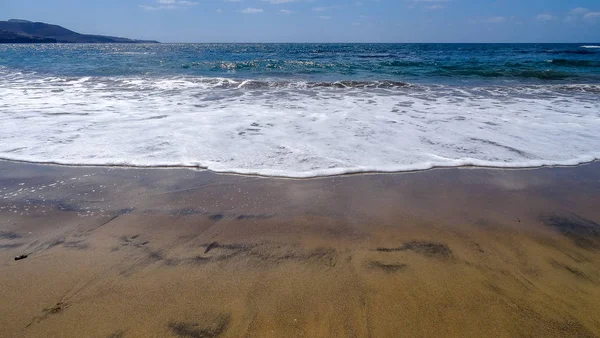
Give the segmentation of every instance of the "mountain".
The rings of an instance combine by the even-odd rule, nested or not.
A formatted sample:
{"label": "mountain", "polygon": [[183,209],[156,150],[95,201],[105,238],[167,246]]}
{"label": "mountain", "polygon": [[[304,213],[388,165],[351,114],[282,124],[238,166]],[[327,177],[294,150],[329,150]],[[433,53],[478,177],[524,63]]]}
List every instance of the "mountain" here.
{"label": "mountain", "polygon": [[136,40],[118,37],[95,35],[90,35],[77,33],[60,26],[38,22],[33,22],[25,20],[12,19],[7,21],[0,21],[0,43],[159,43],[156,41]]}
{"label": "mountain", "polygon": [[47,38],[35,37],[23,34],[16,33],[9,31],[4,30],[0,30],[0,43],[57,43],[57,39]]}

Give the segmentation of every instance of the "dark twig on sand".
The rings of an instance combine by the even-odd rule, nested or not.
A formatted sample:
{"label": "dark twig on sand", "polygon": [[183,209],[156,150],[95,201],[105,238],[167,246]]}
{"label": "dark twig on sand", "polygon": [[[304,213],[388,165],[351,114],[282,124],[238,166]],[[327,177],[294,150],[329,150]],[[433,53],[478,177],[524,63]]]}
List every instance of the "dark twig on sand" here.
{"label": "dark twig on sand", "polygon": [[13,259],[16,261],[22,260],[29,257],[27,256],[29,255],[24,254],[24,255],[17,256]]}

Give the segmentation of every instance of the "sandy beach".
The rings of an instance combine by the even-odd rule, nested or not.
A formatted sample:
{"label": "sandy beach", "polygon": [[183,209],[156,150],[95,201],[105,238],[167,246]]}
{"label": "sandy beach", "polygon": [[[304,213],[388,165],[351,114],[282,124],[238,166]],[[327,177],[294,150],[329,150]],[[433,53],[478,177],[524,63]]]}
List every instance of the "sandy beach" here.
{"label": "sandy beach", "polygon": [[600,329],[600,162],[580,166],[518,170],[470,168],[437,169],[410,173],[356,175],[297,180],[219,174],[185,169],[140,169],[48,166],[0,161],[0,337],[536,337],[599,337]]}

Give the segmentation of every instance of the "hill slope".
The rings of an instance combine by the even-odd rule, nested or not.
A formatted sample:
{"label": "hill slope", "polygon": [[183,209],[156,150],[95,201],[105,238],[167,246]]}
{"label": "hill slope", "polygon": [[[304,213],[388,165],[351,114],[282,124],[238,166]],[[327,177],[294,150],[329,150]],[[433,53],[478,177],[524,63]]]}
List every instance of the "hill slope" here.
{"label": "hill slope", "polygon": [[13,19],[6,21],[0,21],[0,43],[157,43],[157,41],[136,40],[124,38],[107,36],[82,34],[72,31],[60,26],[38,22],[32,22],[24,20],[19,20]]}

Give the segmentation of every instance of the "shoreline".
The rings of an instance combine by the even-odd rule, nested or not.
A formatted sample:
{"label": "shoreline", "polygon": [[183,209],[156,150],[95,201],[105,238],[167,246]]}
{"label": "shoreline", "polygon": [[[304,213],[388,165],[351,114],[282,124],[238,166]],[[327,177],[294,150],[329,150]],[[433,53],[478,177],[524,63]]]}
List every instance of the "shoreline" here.
{"label": "shoreline", "polygon": [[[0,337],[83,336],[114,337],[360,336],[495,336],[600,337],[600,209],[600,161],[578,166],[527,169],[451,168],[405,173],[359,174],[307,179],[294,179],[222,174],[204,170],[58,166],[0,161],[0,287],[4,291],[0,305]],[[29,257],[17,261],[13,258],[25,254]]]}
{"label": "shoreline", "polygon": [[[313,176],[295,176],[273,175],[267,175],[255,173],[247,173],[232,171],[217,171],[206,166],[180,165],[125,165],[114,164],[110,165],[78,164],[66,164],[52,161],[48,162],[40,162],[8,159],[0,157],[0,162],[14,163],[28,165],[40,165],[61,167],[82,168],[97,168],[134,169],[155,169],[160,170],[181,169],[197,171],[205,171],[220,175],[226,175],[280,179],[301,180],[326,179],[326,178],[352,176],[359,175],[389,175],[424,172],[432,170],[455,169],[474,169],[507,170],[534,170],[548,168],[566,168],[583,166],[600,163],[600,158],[595,158],[591,160],[578,161],[574,160],[564,161],[560,163],[577,162],[576,164],[556,164],[525,166],[507,166],[463,165],[449,166],[435,165],[429,168],[419,169],[412,169],[393,171],[361,171],[358,168],[357,171],[338,174],[328,174]],[[255,171],[250,168],[250,172]]]}

